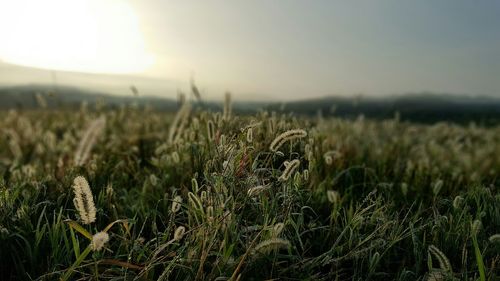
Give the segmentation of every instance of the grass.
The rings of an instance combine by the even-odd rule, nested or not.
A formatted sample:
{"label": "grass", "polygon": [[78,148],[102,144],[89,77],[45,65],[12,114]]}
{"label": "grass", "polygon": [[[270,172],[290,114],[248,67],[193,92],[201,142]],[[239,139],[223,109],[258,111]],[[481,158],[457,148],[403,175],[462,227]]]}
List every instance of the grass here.
{"label": "grass", "polygon": [[[396,120],[376,121],[368,120],[316,119],[262,112],[254,116],[228,116],[194,109],[177,118],[177,130],[169,130],[173,116],[143,109],[125,108],[102,111],[21,111],[0,112],[0,280],[364,280],[495,280],[499,278],[500,246],[497,239],[488,239],[500,231],[500,196],[498,192],[500,165],[500,126],[484,128],[472,124],[465,126],[441,123],[430,126],[407,123]],[[80,175],[88,179],[97,211],[96,222],[84,225],[74,204],[73,180]],[[103,115],[107,121],[81,165],[74,165],[75,154],[89,125]],[[275,153],[270,146],[278,135],[291,129],[304,129],[308,134],[283,143]],[[92,250],[92,235],[101,231],[108,233],[110,238],[102,251]]]}

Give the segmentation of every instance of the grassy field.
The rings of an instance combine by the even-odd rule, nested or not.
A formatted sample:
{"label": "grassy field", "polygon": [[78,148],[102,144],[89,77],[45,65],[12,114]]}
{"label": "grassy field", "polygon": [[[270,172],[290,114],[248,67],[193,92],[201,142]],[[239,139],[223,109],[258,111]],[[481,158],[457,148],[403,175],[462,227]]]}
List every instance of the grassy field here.
{"label": "grassy field", "polygon": [[499,280],[500,273],[500,195],[498,191],[500,166],[500,126],[484,128],[473,125],[461,126],[449,124],[419,125],[396,120],[372,121],[361,117],[356,120],[306,118],[262,112],[254,116],[234,116],[227,107],[225,113],[200,112],[185,104],[176,116],[131,108],[109,111],[50,111],[0,112],[0,280],[407,280]]}

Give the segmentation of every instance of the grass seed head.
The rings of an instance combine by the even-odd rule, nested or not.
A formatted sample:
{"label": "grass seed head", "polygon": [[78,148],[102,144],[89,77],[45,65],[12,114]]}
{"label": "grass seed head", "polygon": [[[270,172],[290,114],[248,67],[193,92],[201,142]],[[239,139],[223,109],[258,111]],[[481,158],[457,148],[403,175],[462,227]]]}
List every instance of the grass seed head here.
{"label": "grass seed head", "polygon": [[186,230],[184,226],[181,226],[177,227],[174,233],[174,239],[175,241],[179,241],[184,237],[185,233]]}
{"label": "grass seed head", "polygon": [[181,196],[177,196],[173,199],[172,203],[171,208],[172,213],[177,213],[181,208],[182,198]]}
{"label": "grass seed head", "polygon": [[449,260],[443,252],[439,250],[436,246],[432,245],[430,245],[428,249],[431,254],[437,259],[441,270],[445,271],[446,272],[450,273],[454,272],[452,270],[451,264]]}
{"label": "grass seed head", "polygon": [[74,180],[73,187],[74,195],[75,193],[74,199],[74,203],[75,207],[79,213],[81,221],[85,224],[89,224],[95,222],[96,218],[96,210],[93,198],[93,196],[88,183],[86,179],[82,176],[77,176]]}
{"label": "grass seed head", "polygon": [[307,169],[306,168],[303,172],[303,177],[306,182],[309,180],[309,170]]}
{"label": "grass seed head", "polygon": [[453,206],[455,209],[459,209],[462,208],[464,202],[464,198],[460,196],[456,196],[453,201]]}
{"label": "grass seed head", "polygon": [[260,185],[258,186],[252,187],[248,189],[247,194],[249,197],[255,196],[270,188],[269,186]]}
{"label": "grass seed head", "polygon": [[106,119],[104,115],[92,122],[84,133],[83,136],[75,153],[74,160],[74,165],[79,166],[84,165],[87,161],[89,157],[91,151],[98,137],[104,129],[106,124]]}
{"label": "grass seed head", "polygon": [[158,183],[158,178],[155,176],[157,175],[151,174],[149,178],[149,180],[151,184],[151,185],[156,186]]}
{"label": "grass seed head", "polygon": [[305,130],[301,129],[292,129],[294,130],[289,130],[277,136],[273,141],[270,146],[270,150],[274,152],[277,152],[280,147],[285,143],[292,140],[306,137],[307,136],[307,132]]}
{"label": "grass seed head", "polygon": [[191,180],[192,190],[196,193],[198,192],[199,188],[198,182],[196,178],[192,178]]}
{"label": "grass seed head", "polygon": [[273,250],[276,250],[290,247],[290,242],[287,240],[279,238],[273,238],[264,241],[258,244],[253,251],[253,254],[261,253],[262,254],[266,254]]}
{"label": "grass seed head", "polygon": [[300,160],[296,159],[293,160],[289,162],[287,161],[284,162],[285,169],[279,179],[281,181],[287,181],[294,172],[298,167],[300,164]]}
{"label": "grass seed head", "polygon": [[283,231],[284,227],[284,223],[278,223],[274,225],[273,230],[273,236],[276,237]]}
{"label": "grass seed head", "polygon": [[500,244],[500,234],[496,233],[498,234],[495,234],[489,237],[489,239],[488,239],[491,243]]}
{"label": "grass seed head", "polygon": [[180,163],[180,159],[179,155],[177,151],[174,151],[171,156],[174,163],[176,164]]}
{"label": "grass seed head", "polygon": [[215,125],[213,121],[211,120],[210,119],[207,123],[207,132],[208,140],[210,141],[214,141],[215,139]]}
{"label": "grass seed head", "polygon": [[246,139],[248,143],[252,143],[253,141],[253,128],[250,128],[247,130]]}
{"label": "grass seed head", "polygon": [[428,274],[426,281],[444,281],[446,280],[446,276],[442,271],[438,270],[434,270]]}
{"label": "grass seed head", "polygon": [[203,205],[200,199],[197,195],[192,192],[189,192],[188,195],[188,200],[192,207],[198,210],[203,211]]}
{"label": "grass seed head", "polygon": [[184,102],[174,118],[169,128],[168,141],[170,143],[178,142],[183,132],[189,117],[192,108],[190,103],[188,102]]}
{"label": "grass seed head", "polygon": [[334,164],[333,163],[333,157],[330,155],[326,155],[325,157],[324,155],[325,163],[325,164],[330,165]]}
{"label": "grass seed head", "polygon": [[193,118],[192,122],[192,126],[194,130],[198,131],[200,127],[200,123],[199,119],[195,117],[196,118]]}
{"label": "grass seed head", "polygon": [[209,223],[212,223],[214,220],[214,207],[212,206],[208,206],[206,209],[206,218]]}
{"label": "grass seed head", "polygon": [[105,232],[99,232],[92,236],[92,238],[91,247],[93,251],[99,251],[103,249],[105,244],[109,241],[109,235]]}

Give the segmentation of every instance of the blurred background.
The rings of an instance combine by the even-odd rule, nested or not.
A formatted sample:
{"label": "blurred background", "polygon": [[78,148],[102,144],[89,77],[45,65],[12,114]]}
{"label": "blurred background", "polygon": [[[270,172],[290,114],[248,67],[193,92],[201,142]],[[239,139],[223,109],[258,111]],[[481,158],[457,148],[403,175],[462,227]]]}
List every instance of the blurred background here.
{"label": "blurred background", "polygon": [[111,106],[133,103],[141,107],[149,104],[159,110],[176,109],[179,93],[183,92],[206,107],[217,107],[227,91],[232,93],[235,111],[250,112],[263,108],[313,115],[317,114],[353,117],[360,115],[377,118],[399,118],[425,122],[442,121],[495,123],[500,115],[500,2],[492,1],[475,2],[462,0],[425,1],[220,1],[48,0],[44,1],[28,0],[11,1],[0,0],[0,109],[26,109],[40,107],[40,98],[50,108],[79,105],[83,100],[91,103],[102,101]]}

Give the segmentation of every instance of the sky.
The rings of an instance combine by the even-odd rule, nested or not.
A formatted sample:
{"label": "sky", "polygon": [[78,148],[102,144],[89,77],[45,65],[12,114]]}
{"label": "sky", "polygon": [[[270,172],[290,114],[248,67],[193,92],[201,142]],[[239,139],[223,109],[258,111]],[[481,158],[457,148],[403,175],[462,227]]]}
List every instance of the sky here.
{"label": "sky", "polygon": [[175,89],[187,90],[192,76],[207,98],[221,98],[228,89],[237,98],[249,100],[290,100],[331,95],[387,95],[426,91],[462,94],[500,96],[500,1],[431,0],[409,1],[402,0],[350,1],[317,0],[313,1],[215,0],[210,1],[116,0],[22,0],[16,1],[0,0],[0,84],[52,83],[55,75],[58,83],[101,88],[111,92],[122,93],[133,83],[147,93],[158,95],[175,95]]}

